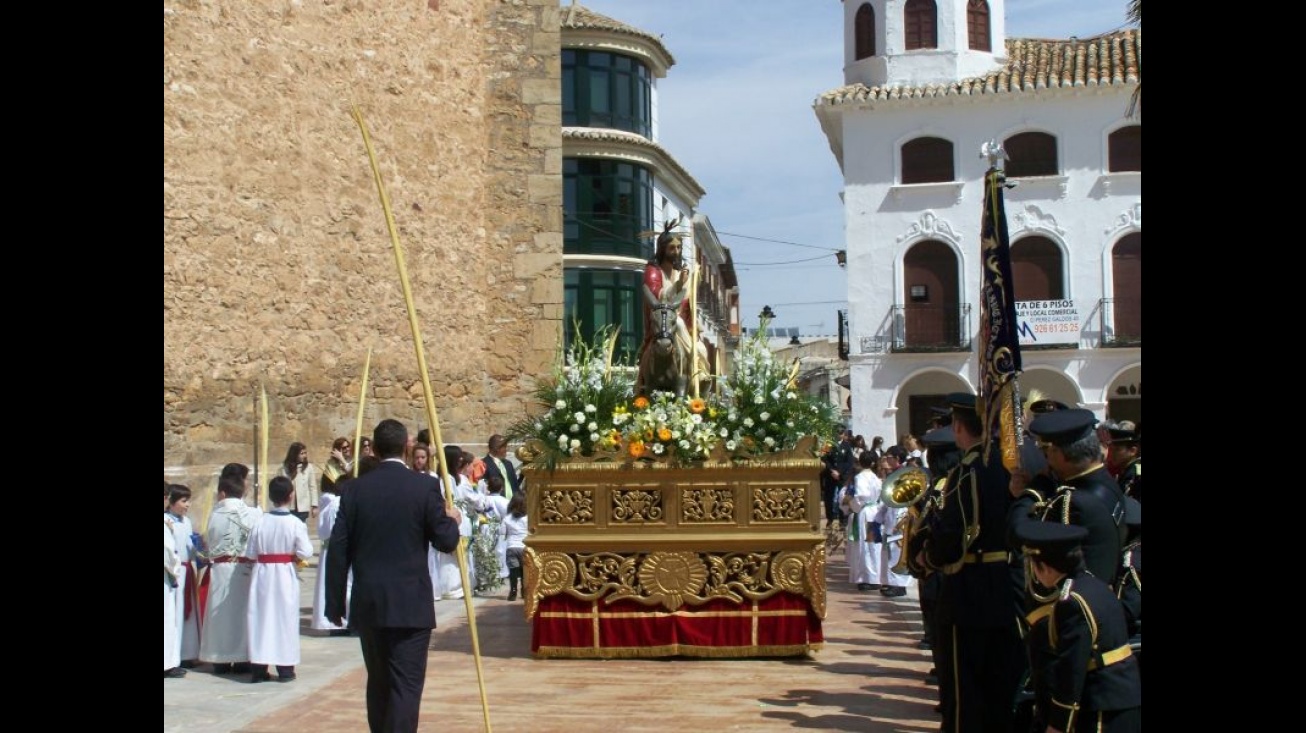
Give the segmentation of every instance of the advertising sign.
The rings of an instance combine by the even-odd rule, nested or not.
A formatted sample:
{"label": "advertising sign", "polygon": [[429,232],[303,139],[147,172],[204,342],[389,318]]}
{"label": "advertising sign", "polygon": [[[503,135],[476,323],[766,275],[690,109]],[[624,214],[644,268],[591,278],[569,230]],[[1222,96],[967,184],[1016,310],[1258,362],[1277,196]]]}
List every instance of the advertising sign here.
{"label": "advertising sign", "polygon": [[1080,340],[1081,322],[1078,309],[1073,300],[1041,300],[1037,301],[1016,301],[1019,340],[1022,346],[1054,344],[1077,344]]}

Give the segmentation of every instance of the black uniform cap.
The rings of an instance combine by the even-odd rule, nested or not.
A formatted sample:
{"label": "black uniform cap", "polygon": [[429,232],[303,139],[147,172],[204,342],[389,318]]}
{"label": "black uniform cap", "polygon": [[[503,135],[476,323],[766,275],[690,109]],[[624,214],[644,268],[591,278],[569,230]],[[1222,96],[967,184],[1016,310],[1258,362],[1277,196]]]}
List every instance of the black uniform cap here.
{"label": "black uniform cap", "polygon": [[1016,536],[1025,555],[1045,561],[1054,562],[1080,546],[1089,534],[1087,529],[1078,525],[1068,525],[1050,521],[1034,521],[1023,523],[1016,528]]}
{"label": "black uniform cap", "polygon": [[922,442],[928,446],[951,446],[955,444],[955,434],[951,426],[944,426],[927,431],[922,437]]}
{"label": "black uniform cap", "polygon": [[974,412],[976,409],[976,396],[972,394],[959,392],[955,393],[951,393],[946,397],[951,410],[964,410]]}
{"label": "black uniform cap", "polygon": [[1050,399],[1042,399],[1034,402],[1029,405],[1029,410],[1035,414],[1042,414],[1050,412],[1068,410],[1069,406],[1064,403]]}
{"label": "black uniform cap", "polygon": [[1067,445],[1083,438],[1092,433],[1097,420],[1092,411],[1084,409],[1060,410],[1043,414],[1031,421],[1028,431],[1042,441],[1059,445]]}
{"label": "black uniform cap", "polygon": [[1128,421],[1121,422],[1108,428],[1111,443],[1130,444],[1141,443],[1141,434],[1132,422]]}

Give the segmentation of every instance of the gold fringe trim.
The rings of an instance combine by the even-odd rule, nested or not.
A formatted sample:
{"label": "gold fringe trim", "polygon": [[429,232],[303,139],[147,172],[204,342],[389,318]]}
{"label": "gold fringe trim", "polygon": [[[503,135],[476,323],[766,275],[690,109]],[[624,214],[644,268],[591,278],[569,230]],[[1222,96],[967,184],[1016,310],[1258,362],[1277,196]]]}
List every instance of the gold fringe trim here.
{"label": "gold fringe trim", "polygon": [[[668,612],[659,611],[639,612],[600,612],[597,617],[603,619],[631,619],[681,617],[694,618],[749,618],[772,617],[805,617],[809,611],[805,609],[791,609],[771,611],[756,610],[756,604],[752,604],[754,609],[741,611],[689,612],[684,611]],[[591,612],[575,612],[541,611],[536,614],[541,618],[560,619],[590,619],[596,616]]]}
{"label": "gold fringe trim", "polygon": [[733,658],[763,656],[800,656],[823,650],[823,642],[791,645],[756,645],[744,647],[713,647],[677,644],[648,647],[541,647],[532,654],[537,659],[556,658],[589,659],[595,658],[616,659],[648,658],[672,656],[682,656],[704,658]]}

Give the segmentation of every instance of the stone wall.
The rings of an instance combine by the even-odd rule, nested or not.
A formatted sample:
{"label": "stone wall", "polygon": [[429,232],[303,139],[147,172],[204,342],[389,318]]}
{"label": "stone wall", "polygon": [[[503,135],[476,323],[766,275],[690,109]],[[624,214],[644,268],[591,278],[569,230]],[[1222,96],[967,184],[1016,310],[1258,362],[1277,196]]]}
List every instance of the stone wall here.
{"label": "stone wall", "polygon": [[558,0],[272,0],[248,4],[209,0],[164,0],[164,470],[166,479],[189,484],[206,505],[221,464],[255,460],[255,394],[265,384],[270,404],[269,460],[278,465],[291,441],[304,441],[315,464],[326,460],[334,436],[353,435],[364,360],[373,349],[364,423],[368,432],[381,418],[398,417],[414,430],[426,425],[422,383],[395,257],[361,134],[349,111],[355,103],[365,116],[402,245],[444,441],[478,447],[524,413],[533,377],[547,370],[559,342],[563,307]]}

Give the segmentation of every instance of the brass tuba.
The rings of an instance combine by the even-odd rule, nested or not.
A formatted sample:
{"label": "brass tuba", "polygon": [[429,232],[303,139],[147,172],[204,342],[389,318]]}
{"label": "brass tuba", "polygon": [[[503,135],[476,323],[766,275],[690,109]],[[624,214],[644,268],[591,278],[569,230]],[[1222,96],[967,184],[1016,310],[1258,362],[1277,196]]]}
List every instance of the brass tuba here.
{"label": "brass tuba", "polygon": [[908,512],[904,513],[891,533],[900,537],[895,541],[899,546],[899,560],[889,571],[900,575],[910,573],[913,569],[909,564],[909,549],[911,536],[916,529],[919,513],[916,506],[929,488],[929,475],[924,469],[914,466],[906,466],[895,471],[884,479],[880,500],[884,504],[896,509],[908,507]]}
{"label": "brass tuba", "polygon": [[893,472],[883,480],[880,501],[894,508],[902,508],[916,504],[929,488],[929,474],[922,468],[914,466],[906,466]]}

